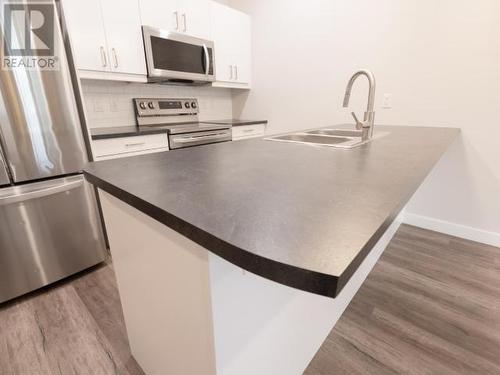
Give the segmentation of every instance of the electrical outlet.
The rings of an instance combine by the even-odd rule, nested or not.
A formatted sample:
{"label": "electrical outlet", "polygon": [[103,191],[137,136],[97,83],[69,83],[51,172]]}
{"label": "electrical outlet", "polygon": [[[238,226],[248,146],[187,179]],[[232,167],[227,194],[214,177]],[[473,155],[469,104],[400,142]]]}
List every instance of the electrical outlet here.
{"label": "electrical outlet", "polygon": [[391,109],[392,107],[392,94],[386,93],[385,92],[383,99],[382,108],[385,109]]}

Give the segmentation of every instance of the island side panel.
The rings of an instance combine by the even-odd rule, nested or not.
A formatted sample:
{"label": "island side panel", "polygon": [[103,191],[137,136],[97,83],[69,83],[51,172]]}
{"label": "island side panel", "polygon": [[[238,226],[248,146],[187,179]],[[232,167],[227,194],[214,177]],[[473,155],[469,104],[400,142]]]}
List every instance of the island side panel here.
{"label": "island side panel", "polygon": [[100,189],[100,195],[123,311],[132,353],[147,375],[181,374],[186,375],[210,375],[216,373],[210,286],[208,251],[162,224]]}
{"label": "island side panel", "polygon": [[323,343],[380,257],[400,225],[401,221],[398,216],[374,246],[340,293],[335,299],[314,294],[282,285],[245,271],[214,254],[210,254],[210,267],[212,291],[212,299],[218,375],[301,375]]}

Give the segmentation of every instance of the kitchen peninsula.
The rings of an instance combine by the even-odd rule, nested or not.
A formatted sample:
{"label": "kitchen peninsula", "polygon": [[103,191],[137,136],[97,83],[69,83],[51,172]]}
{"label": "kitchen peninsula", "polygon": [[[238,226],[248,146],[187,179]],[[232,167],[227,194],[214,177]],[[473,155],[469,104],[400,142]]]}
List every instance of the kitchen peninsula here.
{"label": "kitchen peninsula", "polygon": [[389,134],[357,148],[346,150],[257,139],[217,144],[90,164],[84,171],[87,179],[99,189],[132,352],[147,374],[301,374],[377,259],[397,225],[396,217],[448,147],[459,134],[459,129],[444,128],[377,126],[375,131]]}

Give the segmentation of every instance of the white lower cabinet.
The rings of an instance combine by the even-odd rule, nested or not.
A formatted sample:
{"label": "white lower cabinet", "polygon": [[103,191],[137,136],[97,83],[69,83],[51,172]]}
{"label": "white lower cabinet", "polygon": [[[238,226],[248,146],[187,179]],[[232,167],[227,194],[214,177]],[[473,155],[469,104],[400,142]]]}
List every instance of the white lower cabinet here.
{"label": "white lower cabinet", "polygon": [[145,154],[164,151],[168,151],[168,138],[167,134],[155,134],[151,135],[147,135],[127,137],[116,138],[96,140],[92,141],[93,156],[96,161],[101,160]]}
{"label": "white lower cabinet", "polygon": [[253,125],[236,126],[232,128],[232,137],[233,141],[241,140],[246,139],[263,136],[265,134],[266,124],[256,124]]}

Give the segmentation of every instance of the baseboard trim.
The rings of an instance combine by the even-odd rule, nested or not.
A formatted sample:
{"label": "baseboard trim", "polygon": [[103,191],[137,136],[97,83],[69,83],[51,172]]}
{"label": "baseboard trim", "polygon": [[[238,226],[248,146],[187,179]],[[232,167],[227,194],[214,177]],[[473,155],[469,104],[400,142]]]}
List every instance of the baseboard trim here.
{"label": "baseboard trim", "polygon": [[465,239],[497,247],[500,247],[500,233],[487,231],[480,229],[428,217],[406,212],[405,212],[400,216],[402,223],[404,223],[426,229],[435,231]]}

